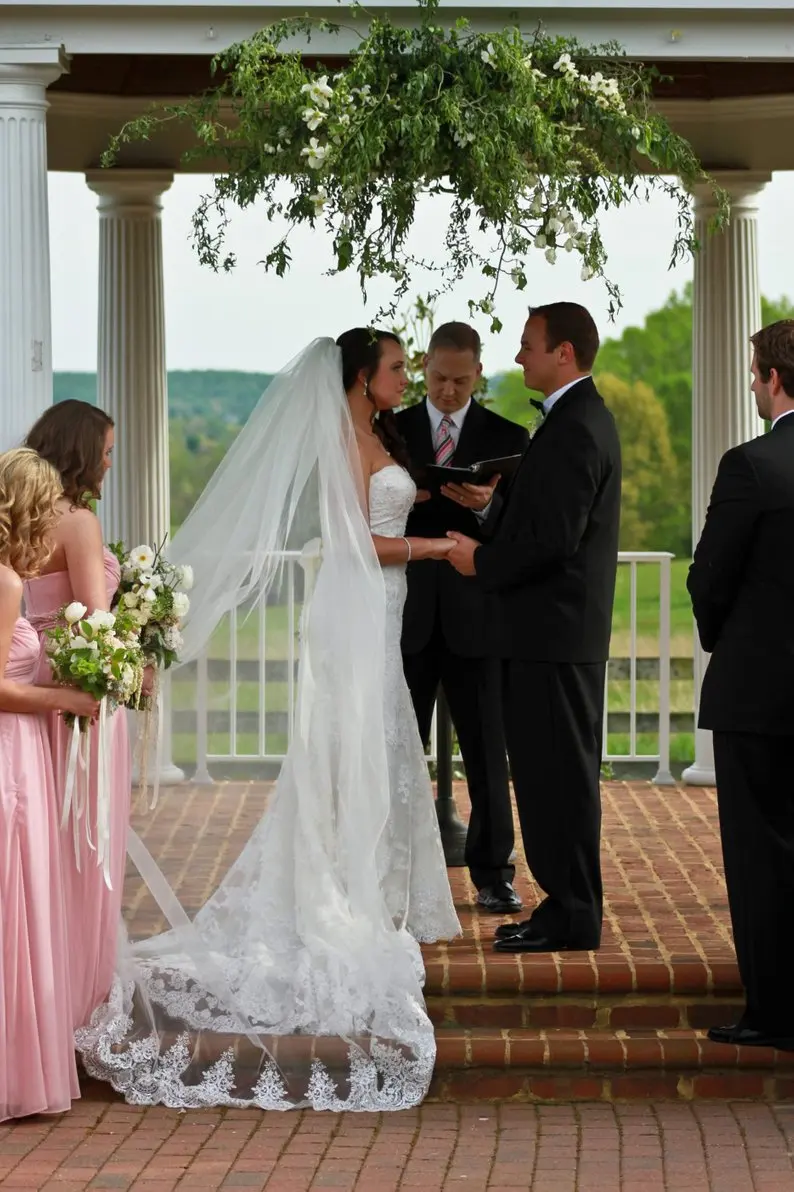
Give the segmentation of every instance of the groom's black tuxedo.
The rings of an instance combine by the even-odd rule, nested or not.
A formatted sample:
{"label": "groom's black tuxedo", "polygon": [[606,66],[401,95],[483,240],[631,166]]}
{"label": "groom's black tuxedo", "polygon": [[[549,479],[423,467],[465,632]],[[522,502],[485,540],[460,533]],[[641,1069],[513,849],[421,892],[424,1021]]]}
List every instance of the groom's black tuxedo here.
{"label": "groom's black tuxedo", "polygon": [[[501,721],[498,668],[488,653],[487,628],[495,607],[474,579],[460,576],[446,561],[423,561],[408,566],[408,589],[404,614],[402,644],[405,673],[423,740],[429,739],[433,710],[439,685],[443,686],[464,759],[471,806],[465,858],[475,885],[480,889],[514,877],[509,858],[514,842],[504,739]],[[458,466],[523,452],[528,442],[528,431],[471,400],[451,463]],[[406,535],[442,537],[452,529],[481,540],[484,526],[474,513],[440,494],[415,506],[408,520]],[[424,469],[435,460],[435,443],[426,401],[400,412],[396,422],[408,448],[415,480],[421,489]],[[498,491],[493,498],[493,509],[501,508],[502,497]]]}
{"label": "groom's black tuxedo", "polygon": [[591,948],[599,945],[602,913],[600,861],[600,773],[605,674],[608,656],[617,561],[621,489],[620,446],[615,421],[588,376],[563,392],[536,431],[511,487],[491,540],[478,548],[474,556],[476,573],[485,591],[498,594],[502,611],[494,624],[494,650],[503,660],[503,703],[506,737],[526,856],[532,873],[548,896],[531,918],[538,934],[572,948]]}
{"label": "groom's black tuxedo", "polygon": [[794,706],[794,413],[776,422],[770,433],[729,451],[720,463],[703,532],[687,579],[703,649],[712,653],[702,685],[699,713],[699,726],[714,730],[714,751],[724,863],[738,961],[747,996],[746,1025],[778,1035],[794,1035],[791,989],[794,975]]}

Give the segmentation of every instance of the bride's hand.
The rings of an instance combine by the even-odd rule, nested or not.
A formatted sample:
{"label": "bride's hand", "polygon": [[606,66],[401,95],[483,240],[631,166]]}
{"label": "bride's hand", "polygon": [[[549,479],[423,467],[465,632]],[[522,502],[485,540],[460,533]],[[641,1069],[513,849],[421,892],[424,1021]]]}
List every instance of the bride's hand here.
{"label": "bride's hand", "polygon": [[429,539],[429,551],[428,558],[434,560],[439,560],[444,559],[449,555],[456,545],[452,539]]}

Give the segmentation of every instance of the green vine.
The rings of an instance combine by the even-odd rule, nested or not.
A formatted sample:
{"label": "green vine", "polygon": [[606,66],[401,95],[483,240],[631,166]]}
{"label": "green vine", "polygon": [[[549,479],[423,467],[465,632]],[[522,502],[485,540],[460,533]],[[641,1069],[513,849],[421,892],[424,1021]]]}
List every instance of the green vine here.
{"label": "green vine", "polygon": [[[432,272],[436,295],[453,286],[472,266],[482,274],[485,292],[469,307],[491,317],[492,331],[501,327],[494,310],[499,282],[507,276],[518,289],[525,289],[537,251],[553,264],[563,252],[580,256],[583,279],[602,277],[609,291],[611,315],[621,306],[619,288],[608,276],[599,220],[604,212],[661,190],[678,202],[678,220],[670,264],[696,249],[689,190],[706,176],[693,150],[651,107],[654,72],[627,60],[617,45],[590,47],[538,32],[528,41],[515,26],[489,34],[475,33],[463,18],[447,29],[439,25],[438,0],[419,0],[416,25],[405,29],[352,4],[355,17],[368,16],[369,27],[339,73],[307,65],[301,51],[284,48],[299,39],[307,46],[318,31],[339,33],[339,26],[306,16],[281,20],[218,55],[212,66],[219,82],[204,95],[145,114],[121,128],[102,160],[112,166],[125,142],[151,138],[167,121],[184,121],[191,127],[197,143],[186,155],[191,162],[222,159],[225,166],[193,215],[193,240],[200,260],[214,269],[232,269],[236,259],[226,250],[225,235],[232,210],[263,200],[268,220],[286,218],[287,232],[269,243],[262,264],[281,277],[291,265],[291,234],[298,225],[324,226],[332,239],[336,272],[355,269],[364,294],[371,278],[385,274],[394,282],[393,315],[416,273]],[[420,196],[448,194],[451,204],[445,240],[434,260],[416,260],[407,244]],[[717,228],[728,219],[727,195],[713,184],[718,203]],[[484,253],[472,241],[475,230],[488,234],[492,246]],[[279,184],[286,178],[290,183],[288,198]]]}

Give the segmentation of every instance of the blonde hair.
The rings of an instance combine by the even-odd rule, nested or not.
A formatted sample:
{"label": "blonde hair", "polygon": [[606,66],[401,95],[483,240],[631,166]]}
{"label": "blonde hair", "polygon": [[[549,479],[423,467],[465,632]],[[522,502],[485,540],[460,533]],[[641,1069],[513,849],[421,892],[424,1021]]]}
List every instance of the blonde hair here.
{"label": "blonde hair", "polygon": [[0,560],[24,578],[36,575],[51,554],[52,546],[49,540],[57,519],[56,502],[64,491],[57,469],[31,449],[22,447],[0,454]]}

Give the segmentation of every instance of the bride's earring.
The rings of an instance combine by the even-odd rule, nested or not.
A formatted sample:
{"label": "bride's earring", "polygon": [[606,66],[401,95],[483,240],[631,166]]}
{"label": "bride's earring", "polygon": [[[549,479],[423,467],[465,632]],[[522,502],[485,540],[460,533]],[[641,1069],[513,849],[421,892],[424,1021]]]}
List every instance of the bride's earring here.
{"label": "bride's earring", "polygon": [[364,394],[365,398],[369,398],[369,384],[367,380],[365,380],[364,385]]}

